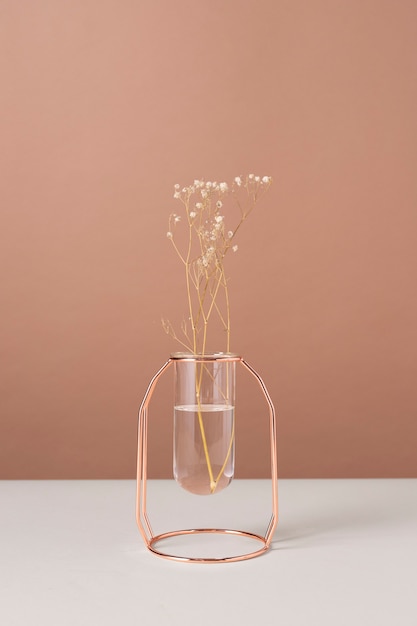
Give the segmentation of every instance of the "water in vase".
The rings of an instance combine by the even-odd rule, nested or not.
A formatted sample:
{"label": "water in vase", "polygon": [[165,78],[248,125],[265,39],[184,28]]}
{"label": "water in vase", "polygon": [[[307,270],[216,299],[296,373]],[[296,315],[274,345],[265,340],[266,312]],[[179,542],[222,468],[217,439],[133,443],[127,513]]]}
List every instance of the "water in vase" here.
{"label": "water in vase", "polygon": [[208,495],[217,493],[223,489],[231,482],[234,472],[234,407],[227,404],[189,404],[174,406],[174,476],[176,480],[183,488],[192,493],[200,495]]}

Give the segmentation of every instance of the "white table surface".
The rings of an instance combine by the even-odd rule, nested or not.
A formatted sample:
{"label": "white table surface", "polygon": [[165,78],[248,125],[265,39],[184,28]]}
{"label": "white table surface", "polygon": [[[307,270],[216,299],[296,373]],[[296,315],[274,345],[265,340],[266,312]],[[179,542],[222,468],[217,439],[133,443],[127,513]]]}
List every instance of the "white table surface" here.
{"label": "white table surface", "polygon": [[[241,624],[347,626],[417,626],[417,479],[373,480],[282,480],[279,484],[280,519],[271,550],[263,556],[244,562],[212,565],[175,563],[154,556],[146,550],[135,523],[135,483],[131,481],[0,481],[0,625],[5,626],[101,626],[130,625],[208,626]],[[265,488],[265,481],[236,481],[248,496]],[[152,481],[157,495],[164,497],[167,481]]]}

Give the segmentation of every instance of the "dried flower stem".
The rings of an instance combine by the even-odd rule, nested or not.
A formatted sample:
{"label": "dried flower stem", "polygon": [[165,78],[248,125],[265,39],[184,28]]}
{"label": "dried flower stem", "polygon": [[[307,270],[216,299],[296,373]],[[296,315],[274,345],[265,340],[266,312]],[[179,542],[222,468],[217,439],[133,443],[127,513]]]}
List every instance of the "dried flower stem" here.
{"label": "dried flower stem", "polygon": [[[235,243],[235,238],[240,228],[254,208],[261,193],[267,190],[271,183],[271,177],[267,176],[262,177],[251,174],[245,177],[237,176],[230,187],[227,183],[207,182],[196,179],[193,184],[180,190],[180,185],[175,185],[174,198],[180,200],[184,206],[186,222],[188,226],[188,235],[180,229],[179,235],[187,238],[185,244],[177,243],[176,237],[182,220],[181,216],[174,213],[170,215],[167,235],[184,267],[189,319],[182,324],[182,333],[185,340],[179,338],[170,322],[162,320],[164,330],[194,355],[207,355],[209,335],[209,325],[214,315],[226,335],[225,352],[230,352],[231,327],[228,285],[224,267],[224,258],[229,250],[236,252],[238,247]],[[234,422],[232,436],[226,458],[218,476],[214,478],[202,416],[201,389],[205,364],[201,362],[201,368],[196,380],[196,398],[199,425],[210,482],[211,494],[215,491],[217,483],[224,471],[231,452],[234,434]],[[240,213],[233,230],[226,230],[223,212],[223,204],[228,197],[232,197]],[[244,202],[239,196],[246,196]],[[192,330],[189,334],[188,324]]]}

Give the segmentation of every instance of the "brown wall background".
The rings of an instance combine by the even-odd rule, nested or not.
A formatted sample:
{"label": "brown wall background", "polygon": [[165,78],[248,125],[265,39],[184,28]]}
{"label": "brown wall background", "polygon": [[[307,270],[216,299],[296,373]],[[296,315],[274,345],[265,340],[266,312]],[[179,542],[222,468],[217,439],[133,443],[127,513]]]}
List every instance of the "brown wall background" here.
{"label": "brown wall background", "polygon": [[[275,183],[239,238],[239,251],[230,262],[233,315],[233,347],[263,374],[279,413],[279,464],[282,477],[417,476],[417,331],[417,181],[417,4],[412,0],[234,0],[58,1],[0,0],[1,135],[1,368],[0,477],[5,478],[132,478],[135,472],[137,408],[150,376],[175,347],[160,328],[160,316],[179,317],[185,306],[178,265],[166,237],[168,214],[177,208],[172,198],[173,183],[188,184],[196,177],[224,180],[249,172],[272,175]],[[250,388],[241,386],[242,449],[250,447],[250,422],[257,417]],[[242,474],[266,472],[261,452],[242,462]],[[152,460],[157,476],[170,471],[160,457],[168,443],[154,450]]]}

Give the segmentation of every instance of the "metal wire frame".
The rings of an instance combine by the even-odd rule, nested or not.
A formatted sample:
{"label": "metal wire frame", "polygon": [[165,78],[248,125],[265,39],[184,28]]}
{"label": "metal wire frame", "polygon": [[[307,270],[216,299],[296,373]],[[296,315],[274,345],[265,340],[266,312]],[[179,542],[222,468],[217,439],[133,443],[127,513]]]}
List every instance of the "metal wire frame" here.
{"label": "metal wire frame", "polygon": [[[241,561],[256,557],[266,552],[270,545],[278,520],[277,459],[276,428],[276,416],[273,404],[264,382],[258,373],[242,358],[236,355],[223,353],[207,356],[199,356],[181,353],[174,353],[156,373],[151,380],[146,391],[138,412],[138,435],[137,480],[136,517],[138,526],[146,546],[151,552],[160,557],[178,562],[201,563],[220,563]],[[147,450],[148,408],[159,379],[174,361],[195,360],[195,361],[214,360],[238,362],[256,379],[263,393],[269,408],[271,469],[272,501],[272,512],[268,527],[264,536],[240,530],[209,528],[190,529],[180,530],[154,535],[147,513]],[[200,558],[179,556],[163,552],[156,548],[156,544],[166,539],[180,536],[198,534],[216,534],[243,537],[255,540],[263,544],[260,548],[251,552],[223,558]]]}

